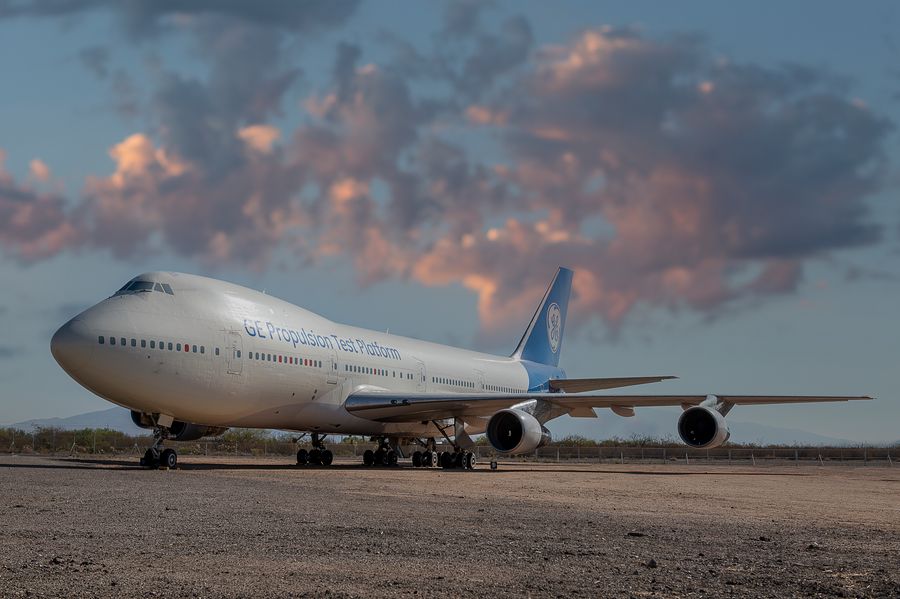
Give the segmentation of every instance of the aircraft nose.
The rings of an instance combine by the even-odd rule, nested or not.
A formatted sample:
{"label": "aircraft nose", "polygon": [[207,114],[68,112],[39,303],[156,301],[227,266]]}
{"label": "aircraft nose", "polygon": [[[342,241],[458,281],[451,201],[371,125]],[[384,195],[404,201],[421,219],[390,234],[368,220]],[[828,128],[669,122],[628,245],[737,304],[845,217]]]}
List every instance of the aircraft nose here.
{"label": "aircraft nose", "polygon": [[52,337],[50,345],[51,353],[59,365],[66,371],[73,375],[86,362],[88,357],[87,332],[83,323],[80,319],[76,318],[71,320],[58,329]]}

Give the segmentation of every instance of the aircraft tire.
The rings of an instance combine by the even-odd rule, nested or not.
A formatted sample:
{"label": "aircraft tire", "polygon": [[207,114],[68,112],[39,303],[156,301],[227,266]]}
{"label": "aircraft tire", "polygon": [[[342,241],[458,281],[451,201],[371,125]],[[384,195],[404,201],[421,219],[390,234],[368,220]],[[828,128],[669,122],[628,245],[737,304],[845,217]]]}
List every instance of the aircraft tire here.
{"label": "aircraft tire", "polygon": [[374,452],[371,450],[365,450],[363,457],[363,462],[364,466],[369,467],[373,466],[375,462],[374,456]]}
{"label": "aircraft tire", "polygon": [[469,470],[474,470],[477,461],[474,452],[466,452],[465,459],[465,468]]}
{"label": "aircraft tire", "polygon": [[309,455],[309,462],[314,465],[319,465],[322,463],[321,456],[321,450],[313,448],[315,449],[310,450]]}
{"label": "aircraft tire", "polygon": [[398,453],[394,450],[388,450],[385,457],[386,458],[385,465],[390,466],[396,466],[398,463]]}
{"label": "aircraft tire", "polygon": [[381,466],[386,465],[386,452],[382,449],[378,449],[374,451],[373,460],[373,464],[376,466]]}
{"label": "aircraft tire", "polygon": [[330,450],[326,449],[321,451],[321,457],[320,457],[322,465],[326,466],[330,466],[333,461],[333,454]]}
{"label": "aircraft tire", "polygon": [[299,449],[297,452],[297,465],[304,465],[308,464],[309,460],[309,452],[305,449]]}
{"label": "aircraft tire", "polygon": [[169,448],[162,451],[160,455],[159,461],[160,465],[166,468],[171,469],[175,469],[177,465],[177,459],[178,461],[177,452],[173,449]]}
{"label": "aircraft tire", "polygon": [[412,463],[413,467],[421,467],[423,464],[423,454],[419,451],[415,451],[412,456]]}
{"label": "aircraft tire", "polygon": [[152,448],[146,450],[144,457],[140,461],[140,465],[143,467],[149,468],[151,469],[158,468],[160,464],[159,459],[159,454],[155,452]]}

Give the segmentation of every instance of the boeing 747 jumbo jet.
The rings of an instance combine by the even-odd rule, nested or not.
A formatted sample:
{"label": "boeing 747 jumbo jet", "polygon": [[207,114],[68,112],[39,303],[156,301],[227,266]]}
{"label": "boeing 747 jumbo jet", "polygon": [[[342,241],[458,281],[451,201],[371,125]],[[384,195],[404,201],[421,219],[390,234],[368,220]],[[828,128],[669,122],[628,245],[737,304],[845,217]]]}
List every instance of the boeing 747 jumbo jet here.
{"label": "boeing 747 jumbo jet", "polygon": [[[71,319],[55,333],[50,344],[53,357],[72,378],[96,395],[130,410],[135,424],[153,430],[155,440],[140,462],[148,468],[177,466],[177,451],[163,446],[165,440],[185,441],[222,433],[230,426],[298,431],[311,434],[312,450],[298,449],[296,463],[330,465],[333,457],[323,442],[328,434],[370,435],[376,444],[362,457],[365,465],[393,465],[408,455],[415,467],[474,468],[473,435],[485,433],[491,445],[503,455],[529,453],[551,441],[545,423],[563,414],[596,419],[595,408],[607,408],[619,416],[632,417],[637,406],[682,406],[676,431],[691,448],[710,448],[722,445],[730,437],[725,417],[734,405],[748,405],[861,400],[869,397],[819,396],[643,395],[602,394],[598,391],[656,382],[675,377],[664,376],[571,379],[559,365],[573,271],[560,267],[511,357],[496,356],[339,324],[290,303],[241,286],[198,276],[169,272],[151,272],[136,277],[111,296]],[[453,451],[437,452],[438,438],[445,439]]]}

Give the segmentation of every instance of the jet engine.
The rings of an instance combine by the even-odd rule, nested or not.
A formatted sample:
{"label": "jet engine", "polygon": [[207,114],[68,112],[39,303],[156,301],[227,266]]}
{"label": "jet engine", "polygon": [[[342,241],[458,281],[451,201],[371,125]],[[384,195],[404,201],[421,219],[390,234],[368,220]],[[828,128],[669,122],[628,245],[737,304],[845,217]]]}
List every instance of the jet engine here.
{"label": "jet engine", "polygon": [[[169,439],[177,441],[190,441],[197,440],[204,437],[219,436],[227,430],[227,427],[214,427],[194,424],[176,420],[171,425],[170,430]],[[133,410],[131,410],[131,418],[135,425],[142,428],[154,428],[155,425],[150,415]]]}
{"label": "jet engine", "polygon": [[515,454],[528,453],[551,442],[551,433],[530,414],[521,410],[509,408],[498,411],[489,420],[486,429],[488,440],[497,451],[508,454]]}
{"label": "jet engine", "polygon": [[704,406],[694,406],[686,410],[680,415],[677,426],[678,432],[682,440],[688,445],[695,448],[717,448],[726,442],[730,435],[728,426],[723,415],[715,409]]}

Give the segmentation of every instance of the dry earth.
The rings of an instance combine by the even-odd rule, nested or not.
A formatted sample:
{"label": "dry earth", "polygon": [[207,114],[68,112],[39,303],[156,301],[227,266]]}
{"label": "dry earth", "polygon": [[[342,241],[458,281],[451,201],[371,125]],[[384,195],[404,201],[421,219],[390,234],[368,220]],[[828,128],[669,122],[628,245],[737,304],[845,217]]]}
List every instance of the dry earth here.
{"label": "dry earth", "polygon": [[604,466],[514,465],[464,472],[402,468],[375,470],[349,464],[328,469],[299,469],[271,459],[184,457],[178,471],[142,471],[126,461],[55,459],[6,455],[0,459],[0,596],[148,596],[171,597],[319,596],[750,597],[900,597],[900,469],[851,467]]}

